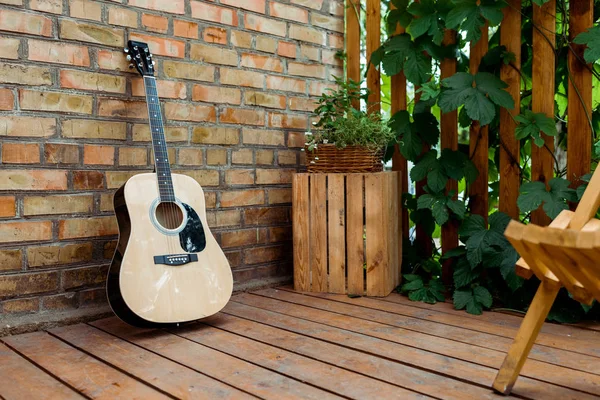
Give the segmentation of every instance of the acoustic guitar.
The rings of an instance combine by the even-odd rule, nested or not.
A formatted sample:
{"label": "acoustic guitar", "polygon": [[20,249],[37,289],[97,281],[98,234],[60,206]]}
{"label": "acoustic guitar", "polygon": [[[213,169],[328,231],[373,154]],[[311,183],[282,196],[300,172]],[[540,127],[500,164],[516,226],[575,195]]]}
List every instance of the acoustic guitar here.
{"label": "acoustic guitar", "polygon": [[130,68],[135,68],[142,75],[145,88],[154,157],[155,172],[138,174],[130,178],[114,195],[114,209],[118,220],[119,238],[107,279],[107,294],[111,308],[120,319],[131,325],[141,327],[154,327],[171,326],[200,319],[215,314],[225,306],[231,297],[233,286],[233,278],[229,263],[208,227],[203,189],[194,179],[184,175],[171,173],[155,76],[155,67],[147,43],[128,41],[127,57],[131,62]]}

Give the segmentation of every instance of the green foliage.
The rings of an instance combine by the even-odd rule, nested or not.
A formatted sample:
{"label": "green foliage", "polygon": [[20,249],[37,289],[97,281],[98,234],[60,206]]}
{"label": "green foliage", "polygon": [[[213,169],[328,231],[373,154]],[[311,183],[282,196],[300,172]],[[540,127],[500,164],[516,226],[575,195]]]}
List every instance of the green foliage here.
{"label": "green foliage", "polygon": [[520,188],[520,194],[517,201],[518,206],[522,212],[527,213],[538,209],[543,204],[543,209],[548,216],[552,219],[556,218],[561,211],[569,209],[567,203],[577,201],[577,192],[573,189],[569,188],[570,181],[562,178],[554,178],[549,181],[549,191],[543,182],[536,181],[522,184]]}
{"label": "green foliage", "polygon": [[519,122],[519,124],[515,130],[517,139],[526,139],[531,138],[538,147],[542,147],[544,144],[544,140],[539,133],[544,133],[550,136],[555,136],[558,134],[554,120],[548,117],[543,113],[534,113],[529,110],[525,110],[522,114],[515,117],[515,120]]}
{"label": "green foliage", "polygon": [[431,60],[423,53],[424,49],[423,45],[418,45],[412,40],[410,35],[405,33],[393,36],[371,55],[371,63],[376,66],[381,64],[385,73],[390,76],[395,75],[403,71],[409,81],[416,85],[420,85],[428,80],[431,76]]}
{"label": "green foliage", "polygon": [[586,45],[587,47],[584,53],[584,57],[585,61],[589,63],[593,63],[600,59],[600,26],[596,26],[591,28],[586,31],[581,33],[574,39],[574,43]]}
{"label": "green foliage", "polygon": [[482,314],[483,308],[490,308],[493,302],[493,298],[488,289],[482,286],[476,286],[472,288],[457,289],[454,293],[453,299],[454,301],[454,305],[456,309],[462,309],[466,308],[467,313],[478,315]]}
{"label": "green foliage", "polygon": [[408,293],[409,300],[416,301],[420,301],[433,304],[439,301],[444,301],[444,287],[440,280],[436,279],[431,279],[426,285],[420,275],[407,274],[403,277],[407,282],[401,288],[401,293]]}
{"label": "green foliage", "polygon": [[466,40],[476,42],[481,38],[481,29],[487,20],[491,26],[499,25],[503,18],[502,8],[506,6],[505,1],[485,0],[478,1],[476,0],[453,0],[454,6],[447,15],[446,20],[446,28],[453,29],[461,28],[459,29],[466,32]]}

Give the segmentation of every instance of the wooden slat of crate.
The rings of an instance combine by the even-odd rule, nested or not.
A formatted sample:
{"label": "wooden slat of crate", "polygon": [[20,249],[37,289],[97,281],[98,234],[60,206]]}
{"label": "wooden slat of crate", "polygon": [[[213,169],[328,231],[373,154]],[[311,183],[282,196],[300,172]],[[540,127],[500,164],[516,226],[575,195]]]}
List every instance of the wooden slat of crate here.
{"label": "wooden slat of crate", "polygon": [[293,198],[293,237],[294,247],[293,251],[294,255],[294,288],[298,291],[306,291],[310,289],[310,269],[309,214],[308,210],[309,202],[309,182],[308,175],[304,174],[295,174],[293,178],[292,196]]}
{"label": "wooden slat of crate", "polygon": [[362,295],[364,292],[364,269],[363,271],[364,257],[363,222],[363,187],[364,175],[360,174],[347,174],[346,191],[347,210],[346,215],[346,234],[347,256],[348,294],[357,294]]}
{"label": "wooden slat of crate", "polygon": [[345,232],[345,204],[344,175],[340,174],[329,174],[327,183],[328,187],[327,191],[328,195],[328,235],[329,257],[329,293],[346,293],[346,282],[345,273],[346,269],[345,256],[345,241],[346,237]]}
{"label": "wooden slat of crate", "polygon": [[311,261],[311,290],[316,291],[327,291],[328,287],[327,276],[327,225],[326,202],[326,174],[316,174],[310,177],[310,226],[309,233],[310,237]]}

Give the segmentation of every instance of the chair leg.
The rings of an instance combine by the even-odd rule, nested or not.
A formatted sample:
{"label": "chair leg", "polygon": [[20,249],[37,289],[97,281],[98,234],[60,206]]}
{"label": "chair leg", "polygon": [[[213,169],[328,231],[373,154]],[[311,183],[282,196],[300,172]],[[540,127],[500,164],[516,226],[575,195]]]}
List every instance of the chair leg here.
{"label": "chair leg", "polygon": [[543,280],[541,283],[527,313],[493,384],[493,388],[497,391],[503,394],[510,394],[531,349],[551,308],[560,289],[560,285]]}

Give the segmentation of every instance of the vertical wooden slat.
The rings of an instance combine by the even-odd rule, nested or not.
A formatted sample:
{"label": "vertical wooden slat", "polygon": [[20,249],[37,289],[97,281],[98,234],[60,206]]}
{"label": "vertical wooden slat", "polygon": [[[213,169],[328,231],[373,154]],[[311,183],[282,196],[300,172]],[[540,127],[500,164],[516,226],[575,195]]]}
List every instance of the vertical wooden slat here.
{"label": "vertical wooden slat", "polygon": [[364,295],[364,273],[363,266],[364,262],[363,217],[363,174],[348,174],[346,185],[346,234],[347,256],[347,281],[348,286],[347,290],[348,294],[353,294]]}
{"label": "vertical wooden slat", "polygon": [[398,200],[402,189],[400,186],[400,174],[396,172],[386,174],[390,188],[387,201],[389,219],[390,223],[388,244],[389,242],[388,253],[390,258],[388,264],[390,283],[388,287],[389,292],[399,285],[401,281],[400,266],[400,258],[402,247],[402,236],[399,230],[402,223],[402,214],[400,208],[400,204]]}
{"label": "vertical wooden slat", "polygon": [[[568,152],[567,169],[567,179],[571,180],[573,188],[581,185],[580,177],[591,171],[591,162],[592,129],[589,122],[591,118],[592,102],[592,74],[589,65],[585,65],[583,55],[586,45],[572,44],[572,50],[568,55],[568,63],[571,76],[568,88],[568,124],[567,147]],[[571,0],[569,4],[570,17],[569,22],[569,38],[571,42],[577,35],[593,26],[593,0]]]}
{"label": "vertical wooden slat", "polygon": [[293,205],[292,213],[293,225],[293,235],[294,245],[293,249],[294,257],[294,288],[298,291],[308,291],[310,288],[310,263],[309,228],[309,180],[307,174],[294,174],[293,179],[292,191]]}
{"label": "vertical wooden slat", "polygon": [[328,174],[328,231],[329,235],[328,239],[329,253],[329,292],[344,294],[346,289],[345,280],[345,207],[344,202],[345,198],[344,185],[344,174]]}
{"label": "vertical wooden slat", "polygon": [[[549,117],[554,117],[555,67],[555,29],[556,21],[555,16],[556,4],[555,0],[551,0],[541,7],[533,4],[533,23],[537,28],[533,30],[532,44],[533,48],[532,71],[532,111],[536,113],[544,113]],[[531,150],[531,181],[541,181],[547,183],[553,176],[553,158],[551,153],[554,149],[554,141],[553,137],[541,134],[545,141],[545,146],[540,148],[532,143]],[[550,219],[541,208],[532,213],[531,222],[540,225],[549,225]]]}
{"label": "vertical wooden slat", "polygon": [[506,90],[510,93],[515,103],[513,111],[500,108],[500,126],[499,131],[500,141],[500,181],[499,210],[507,214],[514,219],[519,219],[519,210],[517,204],[517,199],[519,195],[520,177],[519,163],[520,159],[520,143],[515,137],[515,129],[516,125],[512,117],[520,114],[520,86],[521,82],[519,73],[521,62],[521,0],[508,0],[508,6],[503,9],[504,17],[500,29],[500,44],[506,46],[507,51],[514,53],[516,59],[509,65],[501,65],[500,78],[509,85]]}
{"label": "vertical wooden slat", "polygon": [[[381,21],[380,0],[367,0],[366,31],[366,46],[367,58],[370,59],[372,53],[380,47],[380,27]],[[367,86],[370,91],[370,94],[368,100],[368,112],[380,112],[380,71],[373,66],[368,67],[367,80]]]}
{"label": "vertical wooden slat", "polygon": [[367,296],[380,296],[384,295],[385,281],[388,257],[387,238],[387,234],[383,233],[387,231],[389,222],[386,218],[383,218],[385,207],[384,203],[386,186],[383,179],[383,174],[367,174],[365,177],[365,199],[366,221],[366,257],[367,273],[366,277],[367,291]]}
{"label": "vertical wooden slat", "polygon": [[[479,172],[477,179],[471,185],[469,194],[470,200],[470,206],[473,213],[480,215],[484,218],[487,227],[488,205],[488,126],[480,126],[479,121],[474,121],[470,129],[470,155],[472,161]],[[481,29],[481,37],[479,41],[475,43],[471,42],[470,63],[470,69],[471,73],[477,73],[481,60],[488,50],[488,27],[487,23]]]}
{"label": "vertical wooden slat", "polygon": [[312,231],[310,235],[311,240],[310,245],[312,254],[311,265],[311,291],[323,292],[327,291],[327,227],[326,202],[326,174],[312,174],[310,177],[310,218]]}
{"label": "vertical wooden slat", "polygon": [[[361,78],[360,67],[360,0],[346,0],[346,42],[347,64],[347,79],[359,82]],[[356,101],[352,103],[354,108],[360,109],[360,101]]]}

